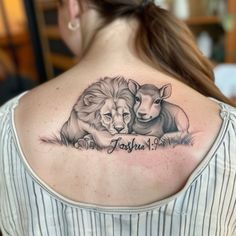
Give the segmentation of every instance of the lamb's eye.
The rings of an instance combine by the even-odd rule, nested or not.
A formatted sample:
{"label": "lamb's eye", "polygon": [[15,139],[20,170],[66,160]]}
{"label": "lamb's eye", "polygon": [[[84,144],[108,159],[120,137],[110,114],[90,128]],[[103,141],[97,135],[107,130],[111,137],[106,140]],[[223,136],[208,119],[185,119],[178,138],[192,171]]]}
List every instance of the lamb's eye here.
{"label": "lamb's eye", "polygon": [[123,112],[123,117],[125,117],[129,116],[129,113],[125,112],[124,114]]}
{"label": "lamb's eye", "polygon": [[112,118],[112,113],[105,113],[104,116],[106,116],[108,118]]}
{"label": "lamb's eye", "polygon": [[140,98],[139,97],[135,97],[135,101],[138,102],[140,102]]}
{"label": "lamb's eye", "polygon": [[161,100],[162,99],[158,99],[154,101],[154,104],[160,104]]}

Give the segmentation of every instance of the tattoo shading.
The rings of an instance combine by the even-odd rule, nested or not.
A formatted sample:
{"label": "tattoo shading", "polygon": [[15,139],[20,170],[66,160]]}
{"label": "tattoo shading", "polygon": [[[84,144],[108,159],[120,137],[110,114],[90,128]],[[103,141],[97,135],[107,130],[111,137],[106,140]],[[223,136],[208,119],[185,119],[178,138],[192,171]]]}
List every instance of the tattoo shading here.
{"label": "tattoo shading", "polygon": [[60,138],[51,139],[45,138],[40,140],[49,143],[59,143],[63,145],[74,147],[81,150],[94,149],[99,150],[106,149],[109,154],[117,150],[125,150],[129,153],[135,151],[141,151],[145,150],[154,151],[161,147],[181,145],[193,145],[193,140],[192,135],[188,132],[189,126],[189,120],[186,114],[182,108],[172,103],[165,101],[172,95],[172,88],[171,84],[167,84],[159,88],[151,84],[140,85],[135,80],[127,80],[122,77],[106,77],[92,84],[83,92],[74,105],[68,120],[65,122],[60,131]]}
{"label": "tattoo shading", "polygon": [[128,85],[130,90],[135,97],[135,103],[133,109],[135,113],[135,120],[132,127],[134,132],[138,134],[147,135],[152,135],[159,138],[163,141],[166,139],[170,139],[185,133],[188,133],[189,125],[189,121],[187,116],[183,110],[178,106],[173,104],[166,101],[165,100],[170,97],[172,92],[172,88],[170,84],[166,84],[160,89],[153,85],[149,84],[145,84],[141,86],[134,81],[130,80]]}

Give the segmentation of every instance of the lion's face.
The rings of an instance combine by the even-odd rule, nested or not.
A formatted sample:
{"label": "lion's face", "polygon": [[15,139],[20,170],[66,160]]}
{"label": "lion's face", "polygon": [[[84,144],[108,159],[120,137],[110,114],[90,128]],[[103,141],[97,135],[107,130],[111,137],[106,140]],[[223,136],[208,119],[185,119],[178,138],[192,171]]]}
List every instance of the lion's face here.
{"label": "lion's face", "polygon": [[101,107],[100,112],[100,121],[103,127],[105,127],[111,134],[122,133],[128,133],[128,124],[130,123],[131,119],[131,113],[126,101],[123,99],[119,99],[115,100],[112,98],[105,100],[105,104]]}

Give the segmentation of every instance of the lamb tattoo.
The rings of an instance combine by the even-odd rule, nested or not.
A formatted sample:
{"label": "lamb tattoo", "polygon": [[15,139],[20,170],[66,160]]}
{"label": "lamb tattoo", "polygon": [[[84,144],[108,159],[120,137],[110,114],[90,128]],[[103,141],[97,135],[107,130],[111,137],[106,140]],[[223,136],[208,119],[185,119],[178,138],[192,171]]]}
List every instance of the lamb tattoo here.
{"label": "lamb tattoo", "polygon": [[162,147],[181,145],[192,145],[193,141],[192,136],[189,132],[189,120],[186,114],[182,108],[166,101],[172,94],[172,88],[171,84],[167,84],[159,88],[151,84],[147,84],[141,85],[133,80],[127,80],[122,77],[115,77],[113,78],[105,77],[87,88],[78,99],[73,108],[68,120],[65,122],[60,131],[60,138],[50,139],[44,138],[43,141],[49,143],[58,143],[68,146],[72,146],[78,149],[94,149],[99,150],[106,149],[108,153],[121,149],[131,152],[137,150],[156,150]]}
{"label": "lamb tattoo", "polygon": [[138,134],[147,135],[152,135],[159,138],[163,142],[168,139],[174,138],[183,134],[187,134],[189,127],[189,121],[187,116],[183,110],[178,106],[164,100],[170,97],[172,92],[172,88],[170,84],[166,84],[160,89],[153,85],[149,84],[145,84],[141,86],[134,81],[130,80],[128,85],[130,90],[135,97],[135,103],[133,108],[135,113],[135,119],[132,127],[134,132]]}

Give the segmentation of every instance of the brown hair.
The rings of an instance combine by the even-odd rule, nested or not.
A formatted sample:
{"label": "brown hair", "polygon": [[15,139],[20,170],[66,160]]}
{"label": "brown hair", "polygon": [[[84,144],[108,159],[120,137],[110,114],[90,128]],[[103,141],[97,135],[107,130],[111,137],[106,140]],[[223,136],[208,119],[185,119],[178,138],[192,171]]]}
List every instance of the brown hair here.
{"label": "brown hair", "polygon": [[208,59],[204,57],[197,47],[193,36],[185,23],[179,20],[168,11],[155,5],[153,0],[89,0],[97,9],[105,20],[105,25],[120,17],[136,17],[141,22],[137,33],[136,42],[136,46],[140,56],[143,60],[150,63],[154,67],[188,85],[202,94],[206,96],[212,97],[227,103],[232,104],[232,102],[221,93],[214,83],[214,76],[212,66]]}

